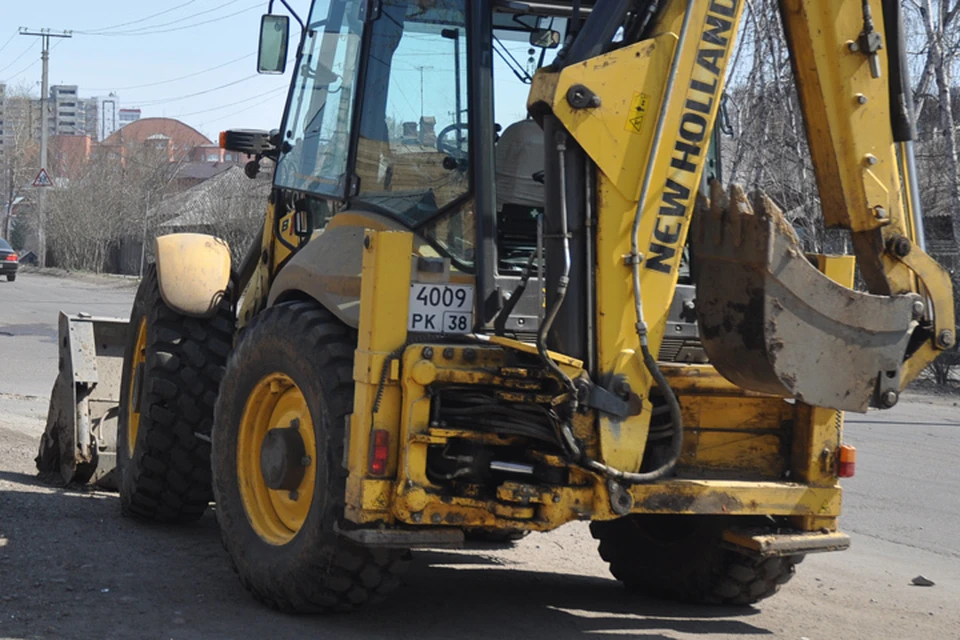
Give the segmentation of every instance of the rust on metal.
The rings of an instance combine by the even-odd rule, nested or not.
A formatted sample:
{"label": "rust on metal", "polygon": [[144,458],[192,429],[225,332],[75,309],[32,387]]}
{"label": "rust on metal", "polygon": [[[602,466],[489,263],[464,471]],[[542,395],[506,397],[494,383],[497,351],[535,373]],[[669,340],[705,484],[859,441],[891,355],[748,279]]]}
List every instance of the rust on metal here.
{"label": "rust on metal", "polygon": [[851,290],[822,275],[803,254],[796,233],[771,199],[758,191],[750,202],[741,188],[734,186],[727,195],[716,181],[711,186],[711,203],[700,197],[693,236],[694,276],[698,293],[697,311],[702,340],[711,363],[724,377],[744,389],[795,398],[811,405],[863,412],[870,406],[882,376],[895,377],[904,359],[910,335],[916,325],[912,311],[917,295],[877,296]]}

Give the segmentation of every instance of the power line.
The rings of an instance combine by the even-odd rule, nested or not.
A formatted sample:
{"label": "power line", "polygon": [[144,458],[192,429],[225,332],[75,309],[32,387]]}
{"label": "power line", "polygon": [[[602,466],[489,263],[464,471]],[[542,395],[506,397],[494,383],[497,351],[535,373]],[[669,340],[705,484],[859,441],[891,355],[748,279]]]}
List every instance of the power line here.
{"label": "power line", "polygon": [[161,104],[165,104],[199,96],[214,92],[227,87],[232,86],[251,79],[258,77],[257,73],[243,78],[215,87],[202,91],[172,98],[168,98],[151,101],[137,103],[140,107],[153,106]]}
{"label": "power line", "polygon": [[94,91],[120,91],[147,88],[168,84],[198,76],[236,63],[240,61],[254,57],[256,53],[250,53],[224,63],[199,71],[175,78],[145,84],[117,87],[88,88],[87,90]]}
{"label": "power line", "polygon": [[[243,109],[220,116],[211,120],[207,120],[200,124],[200,127],[204,127],[212,123],[218,122],[231,117],[244,113],[273,100],[273,96],[271,96],[266,99],[243,108]],[[286,87],[282,88],[286,90]],[[278,121],[279,119],[279,113],[278,115]]]}
{"label": "power line", "polygon": [[[165,29],[156,29],[154,28],[165,25],[152,25],[141,30],[122,31],[114,32],[96,32],[76,31],[75,33],[94,36],[144,36],[162,34],[186,30],[216,22],[245,13],[262,6],[262,1],[248,7],[232,13],[187,25]],[[233,0],[215,8],[201,13],[206,13],[240,1],[238,0]],[[174,24],[187,20],[185,18],[167,24]],[[201,14],[194,14],[194,17]]]}
{"label": "power line", "polygon": [[124,31],[116,32],[118,34],[135,34],[142,31],[151,31],[159,28],[166,27],[178,24],[199,16],[208,14],[228,6],[235,4],[241,0],[227,0],[229,1],[209,9],[175,19],[169,22],[155,24]]}
{"label": "power line", "polygon": [[18,34],[19,33],[15,31],[11,36],[3,45],[4,46],[0,46],[0,52],[2,52],[13,40]]}
{"label": "power line", "polygon": [[24,51],[11,62],[6,66],[0,69],[0,73],[1,73],[15,64],[25,55],[30,52],[33,48],[37,46],[38,41],[32,41]]}
{"label": "power line", "polygon": [[188,0],[187,2],[150,15],[136,20],[91,30],[93,32],[107,31],[143,22],[162,15],[167,14],[196,2],[196,0]]}
{"label": "power line", "polygon": [[[41,59],[36,59],[25,67],[15,72],[8,74],[8,78],[16,78],[20,76],[34,67],[41,62]],[[50,46],[50,51],[55,50],[59,45],[63,43],[63,40],[59,40]]]}
{"label": "power line", "polygon": [[176,118],[183,118],[220,110],[262,98],[268,96],[272,96],[282,91],[286,91],[289,87],[285,86],[281,86],[257,95],[252,96],[242,100],[235,101],[214,107],[192,112],[179,114]]}

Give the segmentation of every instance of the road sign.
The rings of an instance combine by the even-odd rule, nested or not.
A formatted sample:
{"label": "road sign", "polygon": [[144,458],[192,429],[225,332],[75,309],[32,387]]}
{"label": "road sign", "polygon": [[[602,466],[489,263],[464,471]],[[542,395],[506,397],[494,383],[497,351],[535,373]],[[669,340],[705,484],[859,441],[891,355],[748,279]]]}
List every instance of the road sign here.
{"label": "road sign", "polygon": [[53,182],[44,168],[41,169],[31,186],[38,187],[53,187]]}

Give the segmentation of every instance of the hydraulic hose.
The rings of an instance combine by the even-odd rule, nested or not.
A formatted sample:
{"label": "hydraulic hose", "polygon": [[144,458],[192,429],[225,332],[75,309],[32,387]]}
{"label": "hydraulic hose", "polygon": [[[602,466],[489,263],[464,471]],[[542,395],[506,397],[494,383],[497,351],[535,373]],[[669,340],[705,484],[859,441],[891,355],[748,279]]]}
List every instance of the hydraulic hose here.
{"label": "hydraulic hose", "polygon": [[[687,0],[687,6],[679,39],[676,48],[665,92],[667,99],[661,107],[639,201],[631,233],[631,253],[627,259],[633,270],[634,295],[637,318],[636,329],[639,340],[643,363],[663,396],[669,409],[673,426],[669,459],[656,469],[648,472],[628,472],[616,469],[581,454],[568,422],[558,424],[558,433],[568,453],[577,458],[583,467],[625,484],[641,484],[654,482],[665,477],[673,471],[682,452],[683,424],[679,402],[649,348],[648,329],[643,316],[640,273],[643,258],[639,251],[639,227],[652,180],[654,161],[658,154],[672,97],[676,84],[683,47],[688,36],[692,15],[696,0]],[[547,314],[538,334],[537,347],[541,359],[563,382],[569,393],[568,407],[574,412],[578,405],[577,390],[573,382],[549,356],[546,346],[547,336],[566,295],[571,267],[571,259],[567,217],[565,164],[566,134],[559,134],[556,139],[556,148],[560,158],[561,224],[564,252],[564,270],[557,287],[557,297]]]}
{"label": "hydraulic hose", "polygon": [[[575,413],[579,405],[577,388],[573,382],[552,359],[549,355],[546,344],[548,335],[566,296],[572,265],[568,221],[565,162],[566,154],[566,133],[557,133],[555,141],[560,163],[559,181],[561,212],[561,231],[563,246],[564,270],[558,281],[555,301],[548,311],[539,331],[536,345],[541,361],[557,376],[561,379],[566,389],[569,399],[567,403],[571,415]],[[569,455],[575,458],[580,457],[580,450],[568,422],[562,421],[557,422],[558,437]]]}
{"label": "hydraulic hose", "polygon": [[632,267],[633,277],[635,309],[637,319],[636,330],[639,341],[644,365],[654,380],[669,408],[674,431],[671,440],[670,458],[654,471],[640,473],[623,472],[594,461],[587,465],[617,480],[630,484],[650,483],[661,479],[672,472],[682,452],[683,422],[679,401],[659,367],[649,348],[648,329],[643,314],[640,270],[643,262],[643,257],[639,250],[639,230],[653,175],[654,161],[658,156],[665,126],[674,94],[683,48],[689,33],[692,16],[696,0],[687,0],[687,6],[664,94],[666,99],[660,110],[652,144],[650,159],[646,168],[639,201],[631,232],[631,253],[628,259]]}
{"label": "hydraulic hose", "polygon": [[673,426],[670,445],[670,458],[661,466],[651,472],[626,472],[618,470],[593,460],[585,460],[585,466],[592,470],[605,475],[617,481],[629,484],[644,484],[654,482],[665,477],[673,471],[682,452],[683,436],[683,429],[682,416],[679,403],[651,352],[648,345],[644,342],[641,347],[644,363],[667,401]]}

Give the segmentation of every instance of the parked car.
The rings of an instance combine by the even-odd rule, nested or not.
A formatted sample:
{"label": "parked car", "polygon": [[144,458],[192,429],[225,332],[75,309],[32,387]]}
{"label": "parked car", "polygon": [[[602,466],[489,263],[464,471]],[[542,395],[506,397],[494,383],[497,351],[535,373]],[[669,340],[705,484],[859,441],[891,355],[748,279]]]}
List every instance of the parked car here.
{"label": "parked car", "polygon": [[18,255],[8,242],[0,237],[0,274],[5,275],[8,282],[14,282],[19,266]]}

